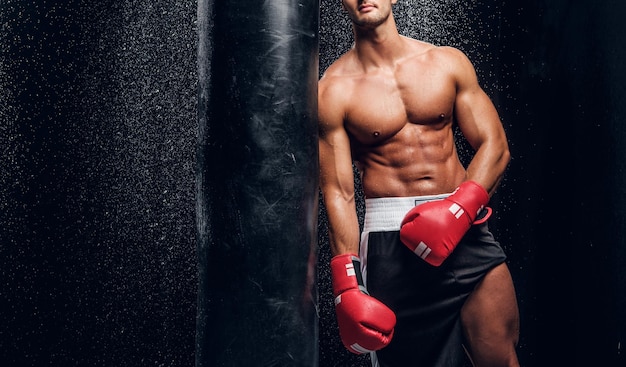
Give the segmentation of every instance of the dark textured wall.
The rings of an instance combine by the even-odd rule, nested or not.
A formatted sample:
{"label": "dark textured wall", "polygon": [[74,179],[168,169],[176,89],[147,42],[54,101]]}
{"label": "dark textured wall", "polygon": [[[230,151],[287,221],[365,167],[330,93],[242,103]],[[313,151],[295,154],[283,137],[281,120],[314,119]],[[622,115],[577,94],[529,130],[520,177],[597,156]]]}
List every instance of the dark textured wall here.
{"label": "dark textured wall", "polygon": [[25,1],[3,0],[0,5],[0,230],[0,365],[11,366],[192,366],[194,351],[196,278],[194,204],[194,170],[196,135],[196,62],[195,3],[182,1]]}
{"label": "dark textured wall", "polygon": [[623,89],[625,74],[622,66],[626,55],[622,40],[626,30],[622,17],[626,12],[626,3],[608,0],[594,2],[580,1],[538,1],[504,8],[502,34],[500,57],[506,98],[500,101],[509,130],[514,157],[502,197],[507,206],[506,219],[500,226],[500,231],[512,244],[512,257],[518,266],[517,276],[522,308],[524,335],[523,352],[529,365],[541,365],[550,357],[558,358],[559,364],[577,366],[622,366],[626,364],[623,349],[626,326],[625,299],[626,295],[624,221],[624,130],[623,125],[626,96]]}

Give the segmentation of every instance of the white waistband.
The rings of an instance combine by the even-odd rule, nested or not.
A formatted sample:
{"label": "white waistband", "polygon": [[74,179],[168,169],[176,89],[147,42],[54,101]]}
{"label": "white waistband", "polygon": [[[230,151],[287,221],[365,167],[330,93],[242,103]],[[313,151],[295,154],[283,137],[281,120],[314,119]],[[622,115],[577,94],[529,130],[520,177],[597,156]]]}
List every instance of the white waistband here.
{"label": "white waistband", "polygon": [[365,206],[366,204],[363,232],[388,231],[399,231],[401,223],[404,217],[413,207],[429,201],[440,200],[451,194],[434,195],[407,197],[395,197],[383,198],[365,199]]}

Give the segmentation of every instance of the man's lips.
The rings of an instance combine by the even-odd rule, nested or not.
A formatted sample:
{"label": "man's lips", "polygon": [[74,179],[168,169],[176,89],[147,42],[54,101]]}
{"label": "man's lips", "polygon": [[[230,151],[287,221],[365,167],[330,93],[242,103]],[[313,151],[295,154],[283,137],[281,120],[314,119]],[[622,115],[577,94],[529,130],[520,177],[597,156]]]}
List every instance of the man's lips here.
{"label": "man's lips", "polygon": [[372,4],[363,4],[359,6],[359,11],[368,11],[375,8],[376,7]]}

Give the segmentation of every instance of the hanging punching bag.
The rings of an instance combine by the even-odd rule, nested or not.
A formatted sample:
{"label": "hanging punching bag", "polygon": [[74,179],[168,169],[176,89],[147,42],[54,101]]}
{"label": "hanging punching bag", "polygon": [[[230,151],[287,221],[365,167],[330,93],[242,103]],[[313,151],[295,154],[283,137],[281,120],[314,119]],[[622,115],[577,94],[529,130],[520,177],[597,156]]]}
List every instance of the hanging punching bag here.
{"label": "hanging punching bag", "polygon": [[198,4],[199,132],[197,194],[199,281],[196,357],[196,366],[317,366],[316,268],[318,181],[317,145],[318,1],[298,2],[287,0],[267,2],[199,0]]}

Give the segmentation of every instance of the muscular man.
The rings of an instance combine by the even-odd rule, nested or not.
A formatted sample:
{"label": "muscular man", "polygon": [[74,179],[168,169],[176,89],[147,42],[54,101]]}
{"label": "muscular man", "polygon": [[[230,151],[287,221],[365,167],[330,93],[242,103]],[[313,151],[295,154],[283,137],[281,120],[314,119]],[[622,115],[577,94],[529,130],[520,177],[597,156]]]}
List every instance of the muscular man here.
{"label": "muscular man", "polygon": [[[474,67],[463,53],[451,47],[438,47],[398,34],[391,7],[398,0],[341,0],[352,22],[355,45],[327,69],[319,83],[320,184],[329,221],[329,235],[332,255],[331,270],[339,330],[344,345],[355,354],[371,352],[373,366],[429,367],[464,366],[464,350],[476,366],[519,366],[515,348],[518,339],[519,317],[514,288],[502,249],[481,217],[510,160],[506,136],[494,106],[478,83]],[[355,204],[355,186],[352,165],[354,161],[360,172],[366,207],[364,230],[360,234]],[[453,131],[455,123],[475,152],[470,163],[464,168],[457,154]]]}

